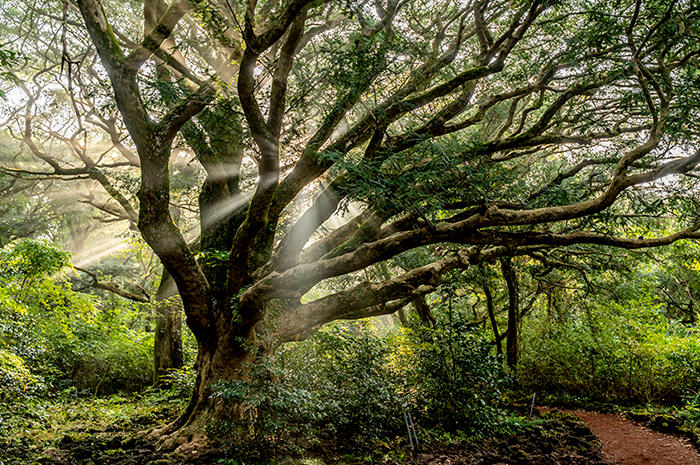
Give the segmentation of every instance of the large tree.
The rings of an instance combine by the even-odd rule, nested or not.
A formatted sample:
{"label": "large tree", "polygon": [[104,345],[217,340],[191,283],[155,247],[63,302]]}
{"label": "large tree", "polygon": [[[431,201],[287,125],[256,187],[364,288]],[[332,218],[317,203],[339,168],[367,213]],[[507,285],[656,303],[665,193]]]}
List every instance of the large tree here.
{"label": "large tree", "polygon": [[[113,4],[99,0],[75,0],[80,18],[66,1],[63,15],[85,28],[100,59],[121,118],[136,150],[140,182],[138,193],[138,228],[178,286],[189,325],[198,342],[197,379],[190,405],[179,419],[157,433],[166,448],[203,436],[205,423],[212,417],[239,414],[238,406],[212,400],[212,384],[248,376],[248,369],[282,342],[302,339],[329,321],[392,313],[435,289],[447,272],[501,259],[506,272],[512,256],[546,256],[548,250],[587,243],[628,248],[652,247],[699,236],[697,218],[688,214],[669,222],[643,220],[651,209],[678,213],[693,201],[697,187],[693,173],[700,158],[694,122],[698,115],[699,10],[693,2],[643,1],[406,1],[344,2],[297,0],[231,2],[227,0],[144,0],[141,28],[120,20]],[[194,251],[171,216],[171,163],[173,148],[189,148],[207,173],[199,194],[200,236]],[[346,221],[334,229],[326,222],[338,211]],[[406,267],[410,251],[421,253]]]}

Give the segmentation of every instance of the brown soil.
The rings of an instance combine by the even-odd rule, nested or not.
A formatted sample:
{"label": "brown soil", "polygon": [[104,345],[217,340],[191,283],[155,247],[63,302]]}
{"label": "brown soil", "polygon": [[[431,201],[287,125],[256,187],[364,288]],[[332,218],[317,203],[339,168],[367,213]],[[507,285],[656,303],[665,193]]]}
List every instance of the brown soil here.
{"label": "brown soil", "polygon": [[606,462],[617,465],[641,465],[645,464],[666,465],[687,465],[700,464],[700,455],[688,440],[680,437],[662,433],[634,423],[620,415],[577,411],[572,413],[582,418],[601,441],[603,445],[603,457]]}

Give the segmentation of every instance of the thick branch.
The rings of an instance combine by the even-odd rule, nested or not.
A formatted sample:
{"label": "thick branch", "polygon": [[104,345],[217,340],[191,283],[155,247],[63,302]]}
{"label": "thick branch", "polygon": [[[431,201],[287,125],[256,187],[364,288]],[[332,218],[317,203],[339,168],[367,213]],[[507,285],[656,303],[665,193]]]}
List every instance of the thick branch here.
{"label": "thick branch", "polygon": [[150,32],[144,39],[140,45],[125,59],[125,66],[133,70],[140,68],[146,60],[158,50],[166,39],[170,37],[175,27],[185,14],[192,10],[204,0],[178,0],[170,6]]}
{"label": "thick branch", "polygon": [[[354,315],[359,311],[371,307],[380,306],[388,302],[410,298],[411,300],[432,290],[439,282],[441,275],[450,270],[459,267],[469,267],[471,251],[464,249],[444,259],[426,266],[414,269],[396,278],[379,283],[364,283],[354,287],[297,307],[283,316],[284,320],[280,322],[280,331],[284,339],[288,339],[311,328],[322,325],[337,318],[341,315]],[[242,302],[246,296],[247,292],[242,298]]]}

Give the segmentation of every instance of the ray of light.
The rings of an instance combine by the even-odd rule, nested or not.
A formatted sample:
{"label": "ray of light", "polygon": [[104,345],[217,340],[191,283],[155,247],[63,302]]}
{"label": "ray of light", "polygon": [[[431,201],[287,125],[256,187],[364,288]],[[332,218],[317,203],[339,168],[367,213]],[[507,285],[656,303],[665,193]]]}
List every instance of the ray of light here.
{"label": "ray of light", "polygon": [[230,216],[244,208],[248,203],[251,197],[250,195],[243,195],[230,198],[216,203],[211,209],[211,213],[202,219],[203,226],[206,228],[219,221]]}
{"label": "ray of light", "polygon": [[115,252],[130,246],[117,237],[112,237],[83,251],[74,263],[74,266],[81,267],[85,267],[96,262],[109,255]]}

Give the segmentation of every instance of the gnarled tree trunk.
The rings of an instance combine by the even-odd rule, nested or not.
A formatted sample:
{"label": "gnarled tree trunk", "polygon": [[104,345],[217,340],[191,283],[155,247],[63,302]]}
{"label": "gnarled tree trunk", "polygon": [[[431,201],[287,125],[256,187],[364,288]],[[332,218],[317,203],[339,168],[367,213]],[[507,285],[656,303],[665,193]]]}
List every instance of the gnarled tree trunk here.
{"label": "gnarled tree trunk", "polygon": [[184,452],[207,443],[211,434],[215,436],[221,423],[235,421],[249,414],[247,406],[221,398],[216,395],[218,389],[225,388],[228,383],[241,380],[250,381],[260,360],[270,356],[277,345],[277,339],[270,334],[262,320],[255,324],[222,325],[218,328],[216,341],[209,345],[200,345],[195,367],[197,374],[192,396],[185,410],[178,419],[162,428],[151,431],[148,437],[156,441],[159,448]]}

